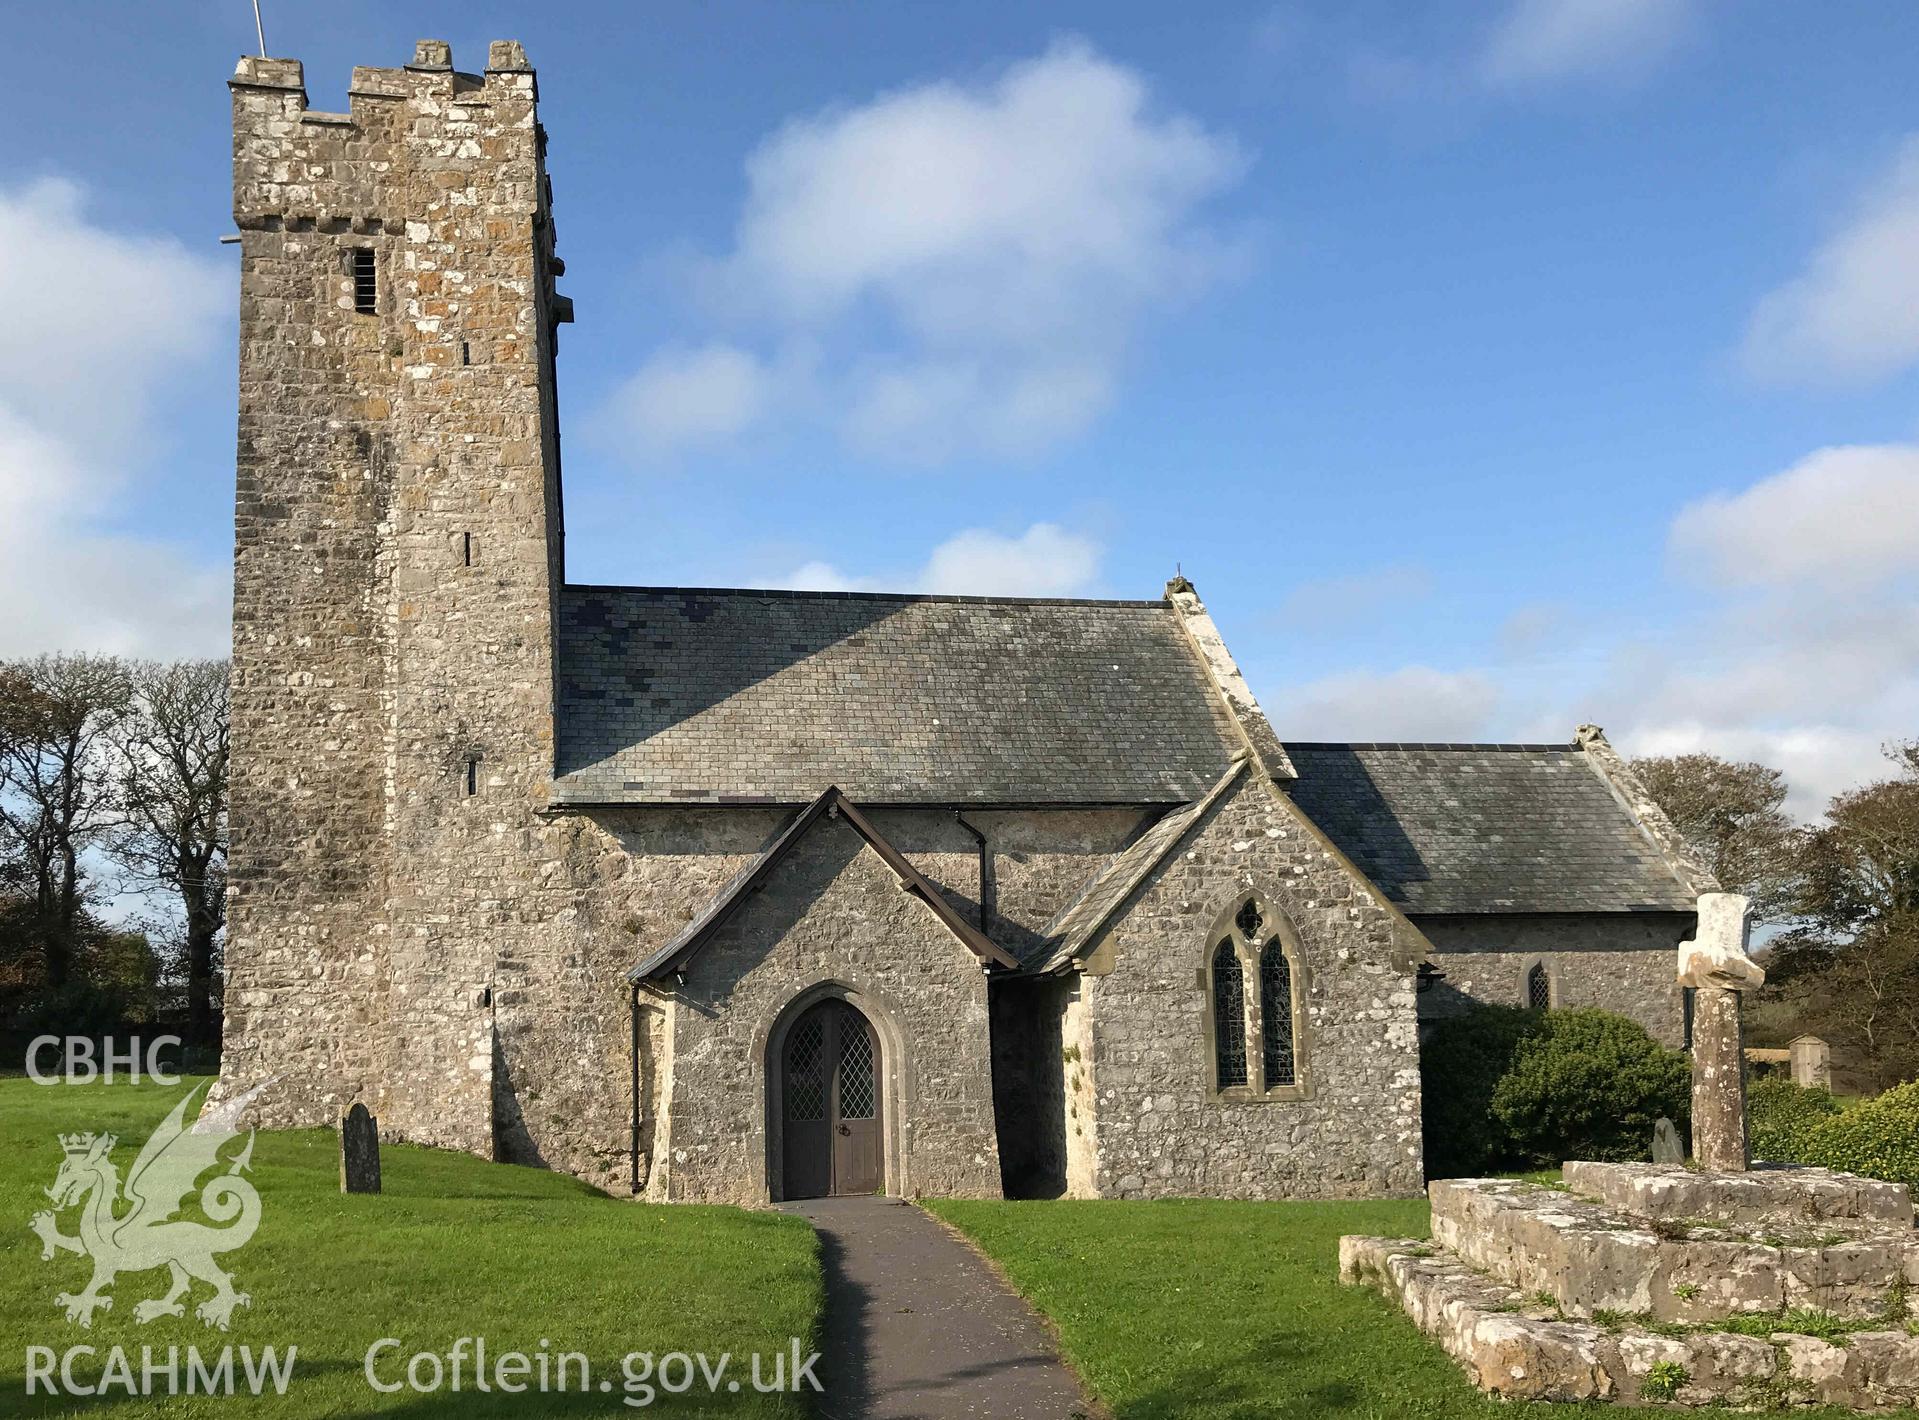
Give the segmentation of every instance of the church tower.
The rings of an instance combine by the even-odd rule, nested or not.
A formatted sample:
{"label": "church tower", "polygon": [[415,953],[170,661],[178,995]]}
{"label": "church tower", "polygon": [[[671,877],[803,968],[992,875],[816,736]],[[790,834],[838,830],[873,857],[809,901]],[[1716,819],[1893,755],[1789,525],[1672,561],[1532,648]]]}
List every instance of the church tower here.
{"label": "church tower", "polygon": [[555,363],[555,328],[572,314],[560,295],[535,77],[518,42],[492,43],[483,75],[456,71],[447,43],[423,40],[405,68],[354,68],[347,114],[311,111],[297,60],[243,58],[232,81],[235,216],[242,259],[232,695],[232,865],[222,1095],[274,1079],[255,1116],[267,1124],[321,1124],[361,1097],[402,1137],[490,1153],[493,1144],[493,971],[525,946],[509,884],[525,867],[553,771],[555,606],[563,575]]}

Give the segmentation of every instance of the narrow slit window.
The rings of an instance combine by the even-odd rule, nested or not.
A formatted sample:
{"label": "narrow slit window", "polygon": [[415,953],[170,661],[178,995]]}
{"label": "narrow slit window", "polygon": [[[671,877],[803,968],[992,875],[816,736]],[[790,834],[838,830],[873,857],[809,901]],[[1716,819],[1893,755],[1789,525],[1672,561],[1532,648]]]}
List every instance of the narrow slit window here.
{"label": "narrow slit window", "polygon": [[478,784],[478,765],[480,761],[478,756],[469,756],[465,762],[465,794],[470,797],[477,794]]}
{"label": "narrow slit window", "polygon": [[471,363],[470,348],[468,341],[462,341],[460,345],[461,355],[461,364],[468,367]]}
{"label": "narrow slit window", "polygon": [[1212,962],[1215,1049],[1216,1057],[1216,1085],[1221,1089],[1246,1085],[1248,1081],[1246,1043],[1244,974],[1232,941],[1228,939],[1218,943]]}
{"label": "narrow slit window", "polygon": [[463,533],[462,549],[464,566],[471,567],[474,561],[473,535],[469,532]]}
{"label": "narrow slit window", "polygon": [[377,277],[376,254],[371,248],[354,248],[351,252],[351,268],[355,311],[362,314],[377,314]]}

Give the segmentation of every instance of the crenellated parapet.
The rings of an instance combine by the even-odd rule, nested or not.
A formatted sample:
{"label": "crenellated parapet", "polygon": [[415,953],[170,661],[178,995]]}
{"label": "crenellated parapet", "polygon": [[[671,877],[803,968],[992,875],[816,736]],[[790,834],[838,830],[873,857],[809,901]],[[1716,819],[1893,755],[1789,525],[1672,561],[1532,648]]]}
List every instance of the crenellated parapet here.
{"label": "crenellated parapet", "polygon": [[495,41],[482,75],[456,70],[445,41],[420,41],[413,63],[399,68],[357,67],[352,71],[347,114],[311,110],[299,60],[244,56],[229,83],[233,106],[235,155],[234,216],[242,230],[298,222],[358,224],[358,230],[404,231],[406,222],[464,209],[496,219],[509,212],[545,224],[551,203],[542,168],[544,138],[537,121],[537,79],[518,41]]}

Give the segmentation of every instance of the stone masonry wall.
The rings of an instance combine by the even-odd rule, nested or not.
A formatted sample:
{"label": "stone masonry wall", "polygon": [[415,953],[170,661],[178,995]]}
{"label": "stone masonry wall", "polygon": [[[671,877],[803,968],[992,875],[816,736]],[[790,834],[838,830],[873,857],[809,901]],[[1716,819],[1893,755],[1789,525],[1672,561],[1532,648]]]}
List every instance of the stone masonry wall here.
{"label": "stone masonry wall", "polygon": [[[390,1135],[490,1152],[493,1146],[492,967],[532,950],[550,906],[540,895],[540,821],[552,764],[552,603],[560,572],[553,360],[552,229],[533,74],[517,44],[494,44],[484,76],[454,72],[445,46],[425,41],[408,69],[355,69],[347,115],[309,112],[297,61],[243,59],[233,81],[235,220],[241,231],[241,334],[233,678],[233,870],[223,1094],[274,1078],[256,1116],[265,1123],[326,1123],[352,1098],[366,1097]],[[375,311],[356,309],[354,251],[373,253]]]}
{"label": "stone masonry wall", "polygon": [[871,1019],[880,1043],[887,1189],[899,1195],[999,1197],[1000,1175],[994,1125],[986,974],[981,964],[844,822],[827,818],[812,828],[694,960],[667,1010],[670,1032],[666,1115],[650,1192],[657,1198],[763,1204],[778,1185],[769,1175],[768,1058],[779,1046],[780,1032],[820,987],[838,988]]}
{"label": "stone masonry wall", "polygon": [[[1111,973],[1083,978],[1091,1027],[1090,1085],[1096,1097],[1096,1157],[1091,1190],[1101,1196],[1326,1197],[1416,1193],[1422,1182],[1418,1056],[1412,962],[1405,950],[1405,927],[1307,827],[1285,799],[1255,775],[1220,800],[1175,853],[1150,876],[1108,932]],[[1306,1036],[1299,1059],[1310,1086],[1302,1099],[1234,1099],[1214,1092],[1206,977],[1214,924],[1249,887],[1290,920],[1302,945]]]}
{"label": "stone masonry wall", "polygon": [[[629,1185],[630,1073],[628,968],[680,931],[777,832],[790,811],[772,808],[688,807],[569,813],[541,825],[515,891],[546,918],[530,950],[501,961],[494,975],[500,1157],[564,1169],[603,1187],[625,1193]],[[1043,920],[1129,838],[1140,817],[1136,810],[968,812],[992,845],[999,912],[1003,924]],[[943,889],[960,912],[977,921],[980,869],[977,845],[947,810],[880,810],[868,815],[882,833]],[[662,1118],[666,1063],[663,1003],[643,996],[641,1182],[647,1183],[654,1133]],[[993,935],[1003,941],[1018,929],[1004,924]]]}
{"label": "stone masonry wall", "polygon": [[1434,945],[1433,963],[1446,976],[1419,999],[1420,1017],[1428,1020],[1462,1013],[1479,1004],[1527,1005],[1527,976],[1534,962],[1546,965],[1556,1007],[1597,1007],[1633,1018],[1668,1046],[1680,1047],[1684,1036],[1682,992],[1676,981],[1676,945],[1693,931],[1693,914],[1647,914],[1595,916],[1576,914],[1417,918],[1416,923]]}

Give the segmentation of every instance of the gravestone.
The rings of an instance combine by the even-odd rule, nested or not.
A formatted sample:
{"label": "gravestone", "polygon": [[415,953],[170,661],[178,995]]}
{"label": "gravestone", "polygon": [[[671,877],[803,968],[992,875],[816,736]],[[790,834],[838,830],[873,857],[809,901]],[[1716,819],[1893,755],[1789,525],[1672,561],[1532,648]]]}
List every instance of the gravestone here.
{"label": "gravestone", "polygon": [[1656,1122],[1652,1142],[1651,1157],[1654,1164],[1683,1164],[1685,1160],[1684,1144],[1673,1120],[1662,1116]]}
{"label": "gravestone", "polygon": [[1706,893],[1697,899],[1698,923],[1694,939],[1680,943],[1678,984],[1694,989],[1692,1121],[1695,1162],[1707,1170],[1745,1172],[1749,1167],[1740,994],[1764,982],[1764,971],[1745,954],[1749,928],[1749,899],[1736,894]]}
{"label": "gravestone", "polygon": [[1789,1066],[1793,1082],[1805,1087],[1831,1089],[1831,1053],[1829,1044],[1817,1036],[1803,1035],[1792,1040],[1788,1048]]}
{"label": "gravestone", "polygon": [[380,1193],[381,1177],[377,1121],[362,1103],[357,1102],[340,1118],[341,1190],[347,1193]]}

